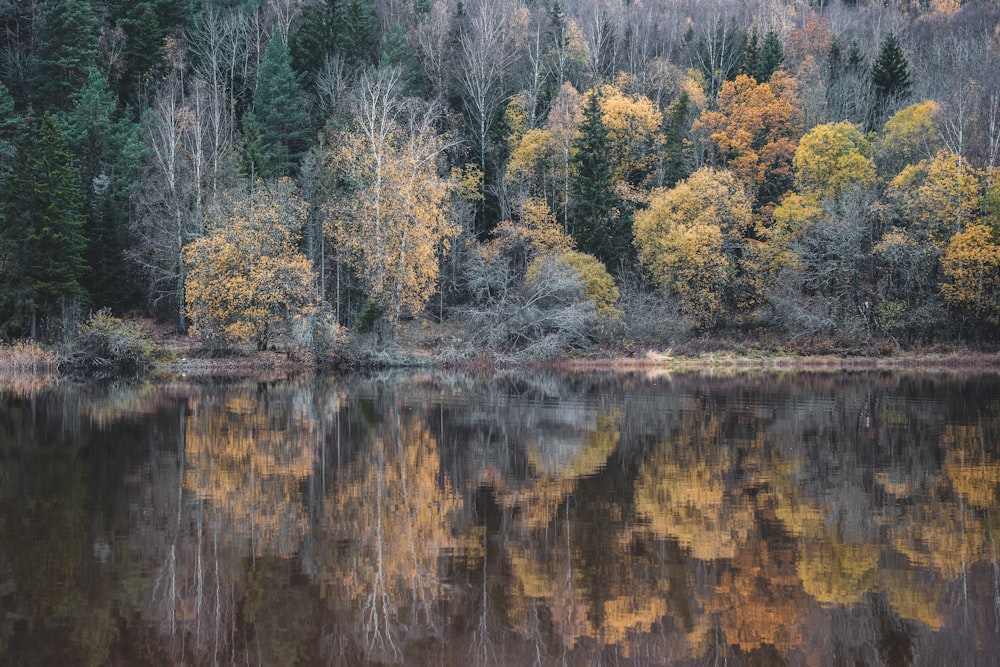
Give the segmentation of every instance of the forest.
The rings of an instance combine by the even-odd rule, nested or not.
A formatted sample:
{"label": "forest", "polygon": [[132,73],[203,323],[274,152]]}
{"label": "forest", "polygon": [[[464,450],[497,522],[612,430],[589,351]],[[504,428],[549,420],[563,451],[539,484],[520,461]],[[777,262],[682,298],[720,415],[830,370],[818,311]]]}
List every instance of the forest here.
{"label": "forest", "polygon": [[995,346],[1000,318],[1000,57],[1000,3],[951,0],[748,0],[148,0],[0,0],[0,340],[63,344],[97,328],[144,316],[190,333],[212,348],[296,348],[327,360],[361,339],[388,345],[417,337],[445,357],[487,352],[528,360],[599,348],[625,353],[699,339],[764,340],[798,349],[900,350],[940,344]]}

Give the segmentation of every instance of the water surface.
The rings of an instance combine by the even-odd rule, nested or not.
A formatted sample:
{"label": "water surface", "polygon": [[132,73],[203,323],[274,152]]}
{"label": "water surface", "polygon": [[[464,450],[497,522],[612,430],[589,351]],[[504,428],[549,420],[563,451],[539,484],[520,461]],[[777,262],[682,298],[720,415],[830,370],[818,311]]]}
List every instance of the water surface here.
{"label": "water surface", "polygon": [[134,664],[739,665],[994,665],[1000,652],[1000,506],[1000,378],[990,375],[859,373],[699,376],[430,373],[279,381],[226,380],[129,387],[0,390],[0,663],[19,665]]}

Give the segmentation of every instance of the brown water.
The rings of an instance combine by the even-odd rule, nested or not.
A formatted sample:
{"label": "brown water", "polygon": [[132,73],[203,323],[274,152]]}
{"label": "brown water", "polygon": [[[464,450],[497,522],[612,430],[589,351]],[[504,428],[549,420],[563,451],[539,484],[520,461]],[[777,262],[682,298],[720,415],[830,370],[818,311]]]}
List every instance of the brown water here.
{"label": "brown water", "polygon": [[280,382],[236,381],[95,389],[0,390],[0,663],[15,665],[263,664],[556,665],[996,665],[1000,657],[1000,377],[847,373],[721,377],[510,374],[489,377],[432,373]]}

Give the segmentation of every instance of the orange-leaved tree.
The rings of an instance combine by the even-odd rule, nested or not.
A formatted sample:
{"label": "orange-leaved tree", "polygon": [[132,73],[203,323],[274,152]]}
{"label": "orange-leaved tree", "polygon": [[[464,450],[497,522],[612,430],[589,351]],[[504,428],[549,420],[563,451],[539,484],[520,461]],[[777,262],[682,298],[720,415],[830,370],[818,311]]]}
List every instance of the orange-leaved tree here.
{"label": "orange-leaved tree", "polygon": [[755,211],[772,205],[792,186],[792,157],[803,130],[804,118],[796,93],[795,81],[779,70],[768,83],[758,83],[751,77],[740,75],[734,80],[724,82],[719,94],[717,110],[705,110],[693,128],[706,130],[718,153],[718,164],[727,168],[741,181],[754,200]]}
{"label": "orange-leaved tree", "polygon": [[185,292],[186,312],[195,333],[230,344],[252,344],[263,350],[274,334],[289,331],[296,318],[305,316],[318,299],[314,286],[311,263],[297,248],[297,240],[308,210],[290,179],[281,179],[268,185],[259,181],[244,191],[230,191],[223,197],[217,214],[207,219],[207,235],[184,247],[183,258],[186,268]]}

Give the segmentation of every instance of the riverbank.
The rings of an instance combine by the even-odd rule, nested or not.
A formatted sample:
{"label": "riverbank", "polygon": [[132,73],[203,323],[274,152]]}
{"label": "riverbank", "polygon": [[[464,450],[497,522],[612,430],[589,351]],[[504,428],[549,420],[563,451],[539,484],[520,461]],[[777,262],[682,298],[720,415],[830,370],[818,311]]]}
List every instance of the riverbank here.
{"label": "riverbank", "polygon": [[[445,367],[483,370],[518,367],[542,368],[564,372],[703,372],[720,373],[743,372],[920,371],[933,370],[1000,372],[1000,351],[956,345],[914,350],[861,350],[845,348],[832,352],[820,346],[821,353],[813,353],[807,345],[794,350],[782,349],[776,342],[752,339],[728,340],[716,337],[685,340],[675,348],[641,349],[634,343],[621,343],[614,349],[595,349],[585,353],[573,353],[549,359],[522,359],[470,350],[456,351],[455,340],[423,326],[403,332],[392,345],[380,345],[373,339],[358,338],[347,343],[343,357],[335,364],[321,369],[337,371],[379,368],[416,368]],[[147,319],[129,321],[144,332],[154,349],[155,376],[206,377],[260,375],[277,377],[313,372],[321,368],[311,356],[288,350],[212,349],[198,339]],[[58,355],[47,347],[21,342],[0,347],[0,385],[23,385],[23,377],[56,376]]]}

